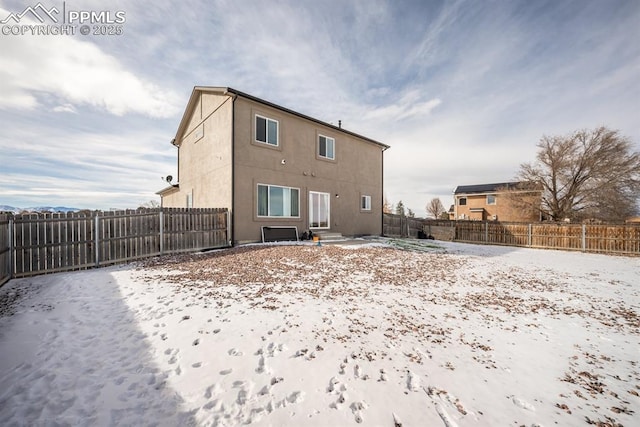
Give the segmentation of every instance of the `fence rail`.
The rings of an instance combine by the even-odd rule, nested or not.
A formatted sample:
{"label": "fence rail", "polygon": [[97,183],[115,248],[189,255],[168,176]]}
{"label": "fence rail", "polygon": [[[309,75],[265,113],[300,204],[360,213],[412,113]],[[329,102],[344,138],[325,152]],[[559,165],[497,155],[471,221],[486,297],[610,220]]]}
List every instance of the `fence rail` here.
{"label": "fence rail", "polygon": [[628,255],[640,255],[640,225],[572,224],[556,224],[538,223],[534,224],[514,223],[506,223],[491,221],[452,221],[455,228],[455,241],[498,245],[519,246],[550,249],[575,250],[586,252]]}
{"label": "fence rail", "polygon": [[13,277],[22,277],[46,273],[83,269],[130,261],[146,257],[229,246],[229,218],[227,209],[189,209],[163,208],[120,211],[88,211],[75,213],[0,214],[0,285]]}
{"label": "fence rail", "polygon": [[389,236],[416,237],[419,229],[439,240],[450,240],[462,242],[552,249],[573,250],[587,252],[640,256],[640,224],[576,224],[554,223],[513,223],[493,221],[465,221],[433,220],[418,218],[410,218],[393,214],[384,214],[383,234]]}

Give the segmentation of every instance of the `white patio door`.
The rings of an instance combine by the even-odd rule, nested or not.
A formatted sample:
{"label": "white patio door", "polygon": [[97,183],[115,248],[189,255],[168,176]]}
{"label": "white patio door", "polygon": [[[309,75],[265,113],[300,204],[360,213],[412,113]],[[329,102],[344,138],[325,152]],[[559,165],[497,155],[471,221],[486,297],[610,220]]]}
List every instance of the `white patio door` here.
{"label": "white patio door", "polygon": [[309,227],[317,229],[328,229],[330,225],[330,193],[314,192],[309,192]]}

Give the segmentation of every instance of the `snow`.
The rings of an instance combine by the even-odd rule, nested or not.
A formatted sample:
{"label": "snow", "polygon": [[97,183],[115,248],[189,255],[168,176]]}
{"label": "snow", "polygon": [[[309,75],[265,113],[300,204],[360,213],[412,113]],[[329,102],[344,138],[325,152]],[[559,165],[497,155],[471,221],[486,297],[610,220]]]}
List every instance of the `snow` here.
{"label": "snow", "polygon": [[366,426],[587,425],[636,425],[640,410],[640,258],[492,246],[382,239],[359,244],[309,245],[256,245],[201,254],[158,258],[136,264],[12,280],[0,289],[0,425],[151,425]]}

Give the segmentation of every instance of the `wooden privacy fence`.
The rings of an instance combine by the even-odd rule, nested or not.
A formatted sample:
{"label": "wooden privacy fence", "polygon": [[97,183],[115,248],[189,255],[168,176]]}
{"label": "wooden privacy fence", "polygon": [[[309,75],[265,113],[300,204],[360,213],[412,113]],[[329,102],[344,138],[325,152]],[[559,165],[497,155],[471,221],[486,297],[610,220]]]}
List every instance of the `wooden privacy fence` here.
{"label": "wooden privacy fence", "polygon": [[9,215],[4,214],[0,214],[0,286],[11,278],[11,264],[10,249],[9,234]]}
{"label": "wooden privacy fence", "polygon": [[550,224],[544,223],[531,224],[515,223],[507,223],[491,221],[452,221],[455,225],[455,241],[553,249],[574,250],[589,252],[628,255],[640,255],[640,225],[633,225]]}
{"label": "wooden privacy fence", "polygon": [[129,261],[152,256],[229,246],[229,218],[227,209],[194,209],[162,208],[104,212],[100,211],[71,213],[0,215],[0,284],[13,277],[22,277],[45,273],[89,268]]}
{"label": "wooden privacy fence", "polygon": [[424,219],[420,218],[407,217],[407,216],[395,214],[383,213],[383,235],[388,236],[413,237],[416,238],[418,235],[418,231],[423,230]]}

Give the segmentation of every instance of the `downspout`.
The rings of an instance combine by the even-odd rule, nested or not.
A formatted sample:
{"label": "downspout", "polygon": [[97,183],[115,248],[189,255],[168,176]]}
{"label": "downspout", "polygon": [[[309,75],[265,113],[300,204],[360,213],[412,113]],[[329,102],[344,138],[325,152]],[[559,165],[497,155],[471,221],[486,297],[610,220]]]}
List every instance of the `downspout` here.
{"label": "downspout", "polygon": [[[177,150],[177,169],[176,167],[177,172],[177,176],[176,178],[178,183],[179,183],[180,165],[180,146],[176,144],[176,138],[173,138],[170,142]],[[161,195],[161,208],[164,208],[164,199]]]}
{"label": "downspout", "polygon": [[235,150],[236,146],[235,141],[235,101],[238,95],[230,92],[227,90],[223,95],[231,96],[232,102],[231,143],[232,147],[231,156],[232,179],[231,186],[231,211],[229,216],[231,235],[229,238],[231,246],[234,246],[235,238],[235,207],[236,202],[235,193],[235,174],[236,170],[235,165]]}
{"label": "downspout", "polygon": [[179,173],[180,175],[180,146],[176,144],[176,140],[177,139],[173,138],[170,143],[175,147],[176,147],[178,151],[177,154],[177,182],[181,181],[180,180]]}
{"label": "downspout", "polygon": [[453,195],[454,203],[454,220],[456,220],[458,219],[458,215],[457,211],[458,201],[454,191]]}
{"label": "downspout", "polygon": [[381,175],[381,208],[382,212],[381,213],[381,223],[380,236],[382,237],[384,234],[384,212],[382,208],[384,204],[384,153],[389,147],[387,146],[382,148]]}

